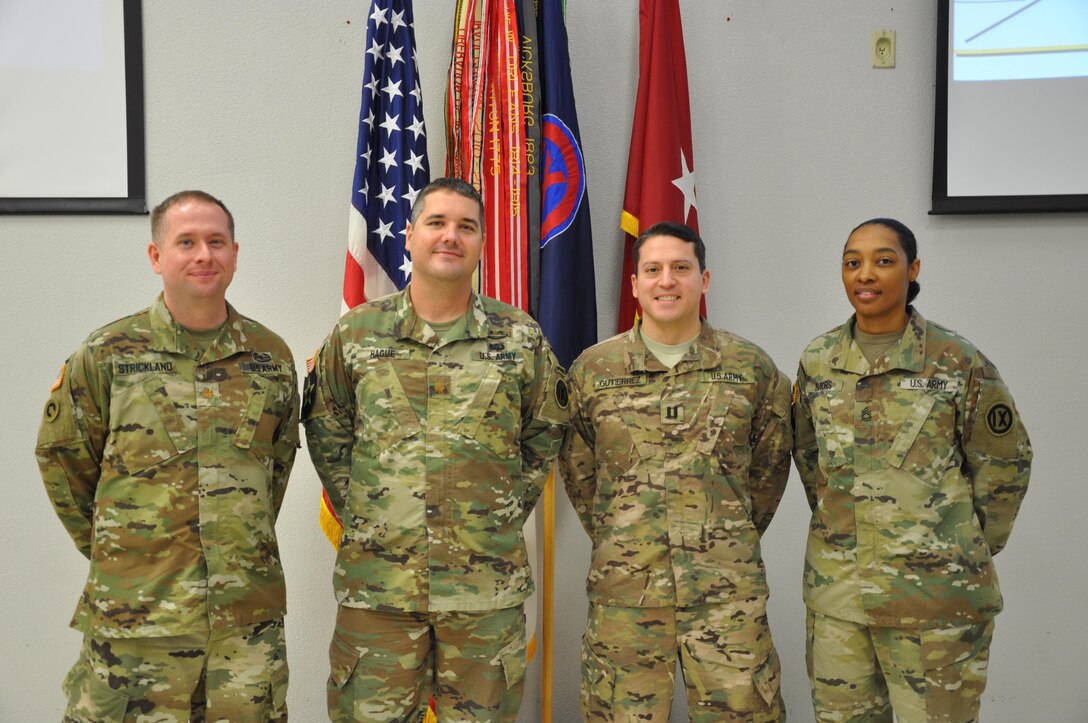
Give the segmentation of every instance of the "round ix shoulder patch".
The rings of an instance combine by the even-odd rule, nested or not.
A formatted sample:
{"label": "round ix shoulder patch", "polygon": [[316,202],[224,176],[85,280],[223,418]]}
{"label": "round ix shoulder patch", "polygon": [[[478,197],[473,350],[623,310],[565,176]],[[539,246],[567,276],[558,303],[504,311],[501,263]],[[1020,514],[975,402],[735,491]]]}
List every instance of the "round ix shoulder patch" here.
{"label": "round ix shoulder patch", "polygon": [[554,391],[557,404],[562,409],[567,409],[569,401],[569,394],[567,385],[565,379],[560,378],[556,380]]}
{"label": "round ix shoulder patch", "polygon": [[58,417],[60,409],[58,403],[51,398],[47,403],[44,410],[44,417],[46,421],[51,422],[55,420]]}
{"label": "round ix shoulder patch", "polygon": [[996,436],[1002,436],[1007,433],[1012,429],[1014,420],[1014,413],[1011,407],[1007,404],[1003,402],[997,402],[989,406],[986,412],[986,421],[989,431]]}

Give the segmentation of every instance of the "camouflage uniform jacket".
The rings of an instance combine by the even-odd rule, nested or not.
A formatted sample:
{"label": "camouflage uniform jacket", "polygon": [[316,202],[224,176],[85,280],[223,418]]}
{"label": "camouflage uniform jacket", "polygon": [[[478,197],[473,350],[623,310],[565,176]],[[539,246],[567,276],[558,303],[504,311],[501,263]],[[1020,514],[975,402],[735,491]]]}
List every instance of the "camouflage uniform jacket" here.
{"label": "camouflage uniform jacket", "polygon": [[540,494],[568,422],[566,380],[537,324],[523,312],[490,298],[473,294],[467,324],[461,336],[443,341],[415,313],[407,290],[361,305],[344,315],[322,346],[306,381],[303,415],[311,458],[344,529],[334,573],[336,599],[344,606],[395,611],[468,611],[502,609],[520,604],[534,589],[522,529]]}
{"label": "camouflage uniform jacket", "polygon": [[809,609],[866,626],[932,628],[965,625],[995,616],[1003,604],[991,558],[1004,547],[1028,483],[1032,448],[1010,395],[993,364],[963,338],[913,312],[902,338],[872,369],[853,337],[852,321],[812,341],[801,358],[794,403],[795,461],[813,512],[807,546],[803,593]]}
{"label": "camouflage uniform jacket", "polygon": [[768,594],[759,542],[780,501],[789,472],[789,382],[764,351],[752,343],[704,323],[697,341],[675,367],[668,369],[645,347],[637,328],[587,349],[571,368],[572,430],[561,457],[568,496],[593,543],[587,590],[593,603],[629,607],[685,606],[729,602]]}
{"label": "camouflage uniform jacket", "polygon": [[90,559],[90,573],[71,625],[104,637],[153,637],[175,635],[207,628],[242,625],[278,618],[285,614],[285,587],[274,527],[298,445],[298,382],[289,349],[278,336],[229,307],[226,325],[201,358],[187,331],[173,320],[161,297],[148,309],[115,322],[93,333],[67,362],[47,402],[35,452],[49,497],[80,552]]}

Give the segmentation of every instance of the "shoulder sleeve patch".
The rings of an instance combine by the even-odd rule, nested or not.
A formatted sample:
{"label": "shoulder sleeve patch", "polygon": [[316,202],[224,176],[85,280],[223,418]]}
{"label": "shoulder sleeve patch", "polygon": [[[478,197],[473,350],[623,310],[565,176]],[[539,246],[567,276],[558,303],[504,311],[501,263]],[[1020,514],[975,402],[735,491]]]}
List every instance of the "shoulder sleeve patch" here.
{"label": "shoulder sleeve patch", "polygon": [[1008,433],[1013,427],[1014,413],[1012,408],[1007,404],[1001,401],[990,404],[985,411],[985,418],[987,427],[993,436],[1002,436]]}
{"label": "shoulder sleeve patch", "polygon": [[1018,453],[1022,427],[1019,421],[1018,416],[1004,383],[999,380],[983,379],[980,384],[978,401],[973,426],[972,443],[981,451],[1002,459],[1013,459]]}
{"label": "shoulder sleeve patch", "polygon": [[569,404],[569,392],[567,382],[564,378],[561,377],[556,379],[555,384],[555,395],[558,406],[562,409],[567,409]]}
{"label": "shoulder sleeve patch", "polygon": [[45,448],[70,443],[80,437],[72,407],[64,390],[54,391],[46,402],[43,412],[36,447]]}
{"label": "shoulder sleeve patch", "polygon": [[558,365],[553,363],[547,373],[542,392],[545,397],[539,405],[538,418],[551,423],[566,426],[569,421],[569,391],[565,372]]}

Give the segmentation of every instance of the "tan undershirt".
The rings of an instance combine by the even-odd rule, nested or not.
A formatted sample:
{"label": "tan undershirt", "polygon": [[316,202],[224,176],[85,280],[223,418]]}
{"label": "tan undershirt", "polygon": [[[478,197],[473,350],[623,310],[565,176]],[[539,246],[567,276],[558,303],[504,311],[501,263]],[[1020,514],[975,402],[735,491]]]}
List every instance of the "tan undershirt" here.
{"label": "tan undershirt", "polygon": [[212,329],[202,330],[194,330],[183,326],[192,341],[194,348],[199,352],[198,359],[202,358],[207,350],[214,342],[221,332],[226,322],[224,324]]}
{"label": "tan undershirt", "polygon": [[417,317],[418,323],[429,327],[437,338],[444,341],[462,336],[468,324],[468,313],[467,313],[458,318],[444,322],[438,323],[423,319],[422,317]]}
{"label": "tan undershirt", "polygon": [[641,338],[647,348],[666,368],[671,369],[687,354],[693,344],[698,338],[698,334],[685,342],[673,345],[658,343],[639,331]]}
{"label": "tan undershirt", "polygon": [[887,351],[898,343],[906,329],[882,334],[870,334],[861,330],[855,326],[853,331],[855,340],[871,366],[875,366],[876,362],[882,358]]}

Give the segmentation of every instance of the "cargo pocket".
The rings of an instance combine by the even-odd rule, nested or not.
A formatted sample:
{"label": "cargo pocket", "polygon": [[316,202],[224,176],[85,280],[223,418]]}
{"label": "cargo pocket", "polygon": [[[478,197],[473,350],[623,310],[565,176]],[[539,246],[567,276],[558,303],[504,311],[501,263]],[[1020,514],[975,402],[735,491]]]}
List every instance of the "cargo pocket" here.
{"label": "cargo pocket", "polygon": [[327,685],[327,705],[330,718],[335,723],[343,722],[348,723],[355,720],[354,713],[355,697],[352,682],[359,659],[358,651],[352,646],[343,641],[339,635],[334,633],[330,649],[330,674]]}
{"label": "cargo pocket", "polygon": [[515,717],[520,706],[523,689],[523,681],[527,663],[526,656],[527,651],[524,632],[500,651],[498,655],[499,661],[503,671],[505,686],[500,695],[500,709],[504,720],[508,717]]}
{"label": "cargo pocket", "polygon": [[287,694],[289,679],[289,669],[286,651],[285,629],[281,619],[274,627],[277,631],[275,646],[275,660],[280,664],[275,666],[270,676],[270,701],[271,709],[268,715],[268,721],[288,721]]}
{"label": "cargo pocket", "polygon": [[806,610],[806,618],[805,622],[806,628],[805,634],[806,648],[806,670],[811,685],[815,685],[814,670],[814,653],[816,614],[810,610]]}
{"label": "cargo pocket", "polygon": [[81,658],[64,679],[63,690],[68,701],[64,720],[85,721],[124,721],[129,696],[123,691],[113,689],[96,677],[87,661]]}
{"label": "cargo pocket", "polygon": [[769,723],[784,718],[784,712],[781,699],[779,695],[781,680],[781,666],[775,649],[773,647],[766,659],[752,671],[753,684],[766,706],[757,708],[752,719],[758,723]]}
{"label": "cargo pocket", "polygon": [[610,663],[593,652],[584,642],[581,657],[581,684],[580,693],[581,711],[585,720],[612,720],[616,680],[615,670]]}
{"label": "cargo pocket", "polygon": [[762,723],[778,721],[782,718],[782,705],[779,693],[781,679],[780,664],[773,646],[760,643],[754,648],[743,648],[738,645],[725,645],[728,655],[716,655],[714,660],[701,660],[694,655],[689,644],[685,643],[681,653],[686,683],[689,689],[689,697],[693,692],[698,695],[700,706],[689,710],[702,710],[702,715],[693,716],[693,721],[716,721],[727,712],[736,715],[744,715],[745,719]]}
{"label": "cargo pocket", "polygon": [[978,717],[980,699],[986,685],[989,650],[993,629],[993,619],[970,625],[944,629],[924,630],[920,635],[926,685],[925,698],[927,714],[939,713],[951,720],[972,720]]}

